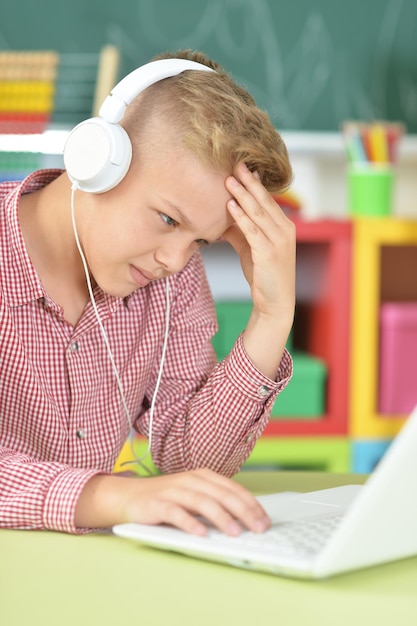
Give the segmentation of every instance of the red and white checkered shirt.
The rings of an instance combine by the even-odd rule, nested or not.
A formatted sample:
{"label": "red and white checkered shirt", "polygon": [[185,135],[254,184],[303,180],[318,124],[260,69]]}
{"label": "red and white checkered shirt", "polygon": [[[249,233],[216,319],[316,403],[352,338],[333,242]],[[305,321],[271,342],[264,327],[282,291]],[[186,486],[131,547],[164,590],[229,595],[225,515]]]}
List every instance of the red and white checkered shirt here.
{"label": "red and white checkered shirt", "polygon": [[[23,183],[0,183],[0,527],[83,532],[74,526],[74,513],[79,494],[88,480],[96,473],[110,473],[128,435],[129,426],[108,354],[92,305],[88,304],[76,327],[66,322],[62,310],[47,294],[26,250],[19,223],[18,208],[20,194],[39,189],[60,174],[56,169],[31,174]],[[217,365],[210,339],[217,329],[214,307],[200,254],[196,253],[183,270],[169,279],[171,307],[168,346],[155,408],[152,436],[152,454],[154,462],[164,473],[206,467],[229,476],[237,472],[265,428],[275,396],[287,384],[292,372],[291,357],[285,352],[275,383],[262,375],[247,357],[240,338],[227,358]],[[148,437],[150,406],[159,369],[165,324],[165,280],[153,282],[124,299],[111,297],[96,287],[95,294],[98,310],[107,334],[121,380],[129,411],[139,432]]]}

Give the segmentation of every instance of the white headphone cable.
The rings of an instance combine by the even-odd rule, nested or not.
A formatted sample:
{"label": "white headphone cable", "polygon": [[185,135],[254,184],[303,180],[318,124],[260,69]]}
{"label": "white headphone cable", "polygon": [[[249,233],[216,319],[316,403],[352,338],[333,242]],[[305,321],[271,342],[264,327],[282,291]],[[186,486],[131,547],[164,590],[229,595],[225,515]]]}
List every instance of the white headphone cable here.
{"label": "white headphone cable", "polygon": [[157,394],[161,381],[167,346],[169,330],[170,304],[169,281],[167,276],[165,280],[166,301],[165,314],[165,327],[163,345],[159,370],[150,409],[148,444],[145,454],[141,457],[137,457],[133,443],[133,424],[127,404],[123,388],[111,349],[107,334],[102,323],[94,296],[87,263],[81,245],[76,224],[74,203],[75,191],[78,185],[74,182],[71,187],[71,216],[74,235],[77,248],[81,258],[86,278],[88,290],[93,309],[99,325],[117,383],[123,406],[130,429],[129,439],[131,450],[135,460],[122,463],[122,466],[137,463],[151,476],[152,472],[143,462],[150,452],[152,443],[152,433],[155,403]]}

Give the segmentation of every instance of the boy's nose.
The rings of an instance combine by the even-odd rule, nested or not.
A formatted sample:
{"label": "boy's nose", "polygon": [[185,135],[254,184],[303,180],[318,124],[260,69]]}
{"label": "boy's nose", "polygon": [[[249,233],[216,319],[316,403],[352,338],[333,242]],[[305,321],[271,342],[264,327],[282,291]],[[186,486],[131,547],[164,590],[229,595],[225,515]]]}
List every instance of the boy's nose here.
{"label": "boy's nose", "polygon": [[157,249],[155,255],[156,261],[170,274],[177,273],[183,269],[191,257],[195,249],[191,246],[178,247],[178,245],[172,246],[173,245]]}

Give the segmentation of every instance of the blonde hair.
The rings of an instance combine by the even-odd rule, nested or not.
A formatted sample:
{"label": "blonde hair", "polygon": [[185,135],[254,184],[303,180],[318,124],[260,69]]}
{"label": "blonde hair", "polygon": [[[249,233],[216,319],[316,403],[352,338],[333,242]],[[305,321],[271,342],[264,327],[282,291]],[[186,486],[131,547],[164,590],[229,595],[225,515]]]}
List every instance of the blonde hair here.
{"label": "blonde hair", "polygon": [[271,192],[281,192],[291,184],[292,172],[285,144],[266,113],[256,106],[254,99],[245,89],[235,83],[227,72],[217,63],[209,59],[204,53],[185,50],[159,55],[153,59],[172,58],[191,59],[215,69],[213,73],[189,71],[155,83],[139,95],[128,108],[123,123],[133,142],[139,139],[149,120],[164,116],[183,146],[190,150],[203,163],[214,169],[229,172],[241,161],[245,162],[249,169],[257,171],[264,186]]}

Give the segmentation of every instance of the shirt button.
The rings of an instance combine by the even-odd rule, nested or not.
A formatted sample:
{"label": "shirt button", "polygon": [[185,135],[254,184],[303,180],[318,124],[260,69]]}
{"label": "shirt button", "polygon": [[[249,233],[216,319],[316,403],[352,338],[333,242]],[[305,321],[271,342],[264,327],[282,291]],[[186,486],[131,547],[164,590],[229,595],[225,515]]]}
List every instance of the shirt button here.
{"label": "shirt button", "polygon": [[254,436],[255,438],[254,434],[250,433],[252,434],[249,434],[246,438],[246,443],[250,443],[252,440],[253,442]]}
{"label": "shirt button", "polygon": [[76,353],[77,351],[78,353],[79,348],[79,344],[77,342],[73,342],[71,345],[71,350]]}
{"label": "shirt button", "polygon": [[261,385],[258,389],[257,391],[257,395],[262,398],[263,398],[267,397],[270,393],[270,389],[265,385]]}
{"label": "shirt button", "polygon": [[80,428],[76,430],[76,436],[81,440],[85,438],[86,436],[84,429]]}

